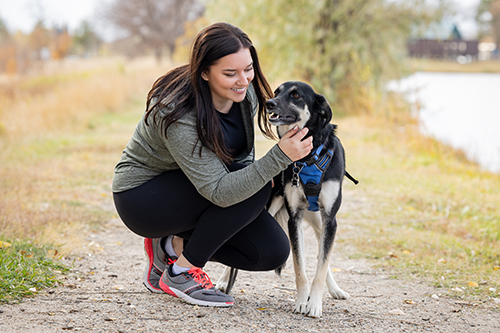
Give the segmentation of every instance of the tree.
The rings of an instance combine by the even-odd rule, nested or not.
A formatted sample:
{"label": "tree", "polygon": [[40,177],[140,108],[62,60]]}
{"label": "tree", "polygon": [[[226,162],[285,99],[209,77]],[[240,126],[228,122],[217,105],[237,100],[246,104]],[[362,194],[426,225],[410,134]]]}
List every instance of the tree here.
{"label": "tree", "polygon": [[195,20],[203,15],[205,8],[203,4],[198,0],[117,0],[111,3],[105,14],[106,18],[117,27],[126,32],[128,40],[134,42],[136,47],[152,49],[158,61],[162,58],[164,47],[168,50],[170,58],[175,51],[176,39],[184,33],[184,26],[185,22]]}
{"label": "tree", "polygon": [[406,42],[413,27],[433,20],[436,8],[428,7],[424,0],[391,1],[381,0],[255,0],[251,2],[220,0],[212,0],[207,5],[207,17],[216,20],[225,20],[242,28],[253,40],[261,56],[264,69],[271,81],[278,80],[300,79],[310,82],[317,91],[326,95],[330,101],[336,100],[337,106],[343,112],[357,112],[370,111],[372,102],[381,94],[387,81],[400,75],[406,54]]}
{"label": "tree", "polygon": [[74,51],[78,54],[85,56],[92,54],[97,54],[101,41],[97,35],[88,21],[83,21],[75,32],[73,38],[73,45]]}
{"label": "tree", "polygon": [[481,0],[476,15],[476,20],[481,30],[481,34],[488,33],[492,35],[495,40],[498,49],[500,49],[500,0]]}

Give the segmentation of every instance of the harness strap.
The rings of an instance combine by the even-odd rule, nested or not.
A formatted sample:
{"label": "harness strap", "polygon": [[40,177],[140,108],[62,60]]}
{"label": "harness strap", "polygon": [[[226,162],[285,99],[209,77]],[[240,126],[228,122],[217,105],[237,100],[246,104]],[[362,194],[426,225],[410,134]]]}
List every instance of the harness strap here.
{"label": "harness strap", "polygon": [[[320,145],[306,162],[295,162],[293,179],[298,173],[301,182],[304,186],[304,191],[308,200],[309,204],[308,210],[313,211],[319,211],[318,198],[321,189],[321,184],[323,179],[324,171],[330,163],[333,157],[333,150],[328,150],[324,155],[320,156],[324,146]],[[295,185],[293,181],[291,185]],[[298,181],[296,185],[298,187]]]}

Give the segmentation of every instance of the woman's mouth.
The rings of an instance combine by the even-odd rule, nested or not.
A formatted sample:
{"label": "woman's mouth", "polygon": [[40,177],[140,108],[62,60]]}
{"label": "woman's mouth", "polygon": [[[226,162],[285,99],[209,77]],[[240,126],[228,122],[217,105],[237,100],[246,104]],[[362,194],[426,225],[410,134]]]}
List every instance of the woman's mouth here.
{"label": "woman's mouth", "polygon": [[244,92],[246,89],[246,87],[242,87],[244,88],[231,88],[231,90],[232,90],[239,93]]}

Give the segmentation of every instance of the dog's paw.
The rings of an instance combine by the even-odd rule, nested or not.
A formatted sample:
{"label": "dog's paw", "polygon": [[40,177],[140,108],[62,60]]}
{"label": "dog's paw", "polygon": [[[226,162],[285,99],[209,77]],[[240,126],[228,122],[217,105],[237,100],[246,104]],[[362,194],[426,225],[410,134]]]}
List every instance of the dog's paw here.
{"label": "dog's paw", "polygon": [[307,314],[308,310],[307,309],[307,302],[297,302],[295,306],[294,313],[305,314]]}
{"label": "dog's paw", "polygon": [[333,298],[338,299],[347,299],[351,296],[348,293],[339,288],[335,290],[330,290],[330,293]]}
{"label": "dog's paw", "polygon": [[308,308],[307,313],[306,313],[308,317],[316,318],[320,318],[322,315],[322,307],[320,303],[319,307],[308,304]]}
{"label": "dog's paw", "polygon": [[317,318],[321,317],[322,313],[322,299],[321,294],[318,294],[312,293],[309,298],[306,308],[306,315],[310,317]]}

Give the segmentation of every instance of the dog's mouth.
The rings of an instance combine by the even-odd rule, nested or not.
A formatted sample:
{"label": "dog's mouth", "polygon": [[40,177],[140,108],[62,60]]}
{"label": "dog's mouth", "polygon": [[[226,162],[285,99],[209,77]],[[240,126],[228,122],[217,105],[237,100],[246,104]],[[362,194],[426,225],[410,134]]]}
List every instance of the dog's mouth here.
{"label": "dog's mouth", "polygon": [[289,124],[296,122],[297,122],[297,117],[293,115],[284,115],[276,113],[269,112],[270,116],[269,118],[269,122],[274,125]]}

